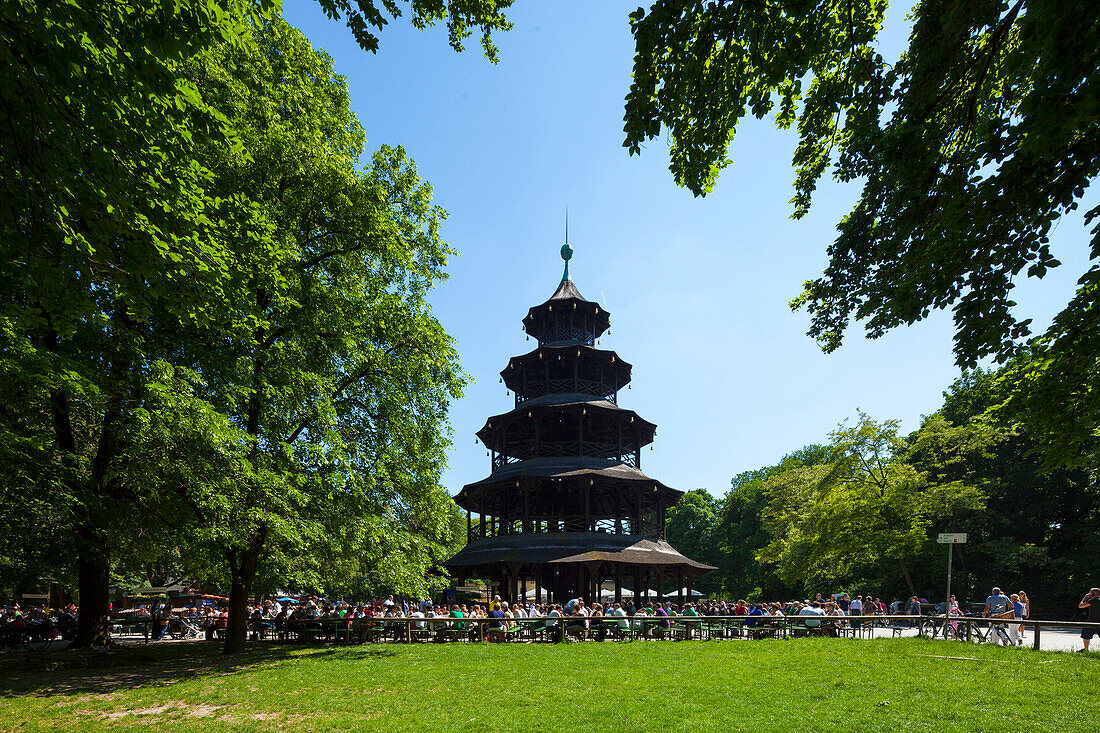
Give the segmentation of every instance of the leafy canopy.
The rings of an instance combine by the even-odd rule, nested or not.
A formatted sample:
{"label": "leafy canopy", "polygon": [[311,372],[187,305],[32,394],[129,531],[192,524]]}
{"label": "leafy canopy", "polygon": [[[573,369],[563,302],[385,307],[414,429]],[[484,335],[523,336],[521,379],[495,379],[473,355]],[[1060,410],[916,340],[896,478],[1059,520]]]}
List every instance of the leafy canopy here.
{"label": "leafy canopy", "polygon": [[[853,210],[840,221],[827,268],[792,304],[812,314],[810,332],[828,352],[839,347],[851,321],[863,321],[871,338],[927,317],[932,310],[952,308],[956,325],[955,354],[959,366],[972,367],[984,357],[1007,361],[1033,336],[1030,319],[1014,315],[1013,282],[1021,276],[1040,278],[1059,263],[1050,252],[1049,235],[1062,216],[1076,208],[1100,169],[1100,5],[1089,0],[923,0],[914,7],[909,49],[892,65],[877,52],[875,45],[887,5],[885,0],[800,0],[781,2],[660,0],[630,16],[636,44],[633,81],[626,103],[625,144],[632,154],[666,128],[670,139],[670,167],[677,182],[704,196],[730,161],[728,150],[739,122],[748,114],[761,118],[773,114],[779,128],[796,127],[794,216],[806,214],[818,179],[829,169],[838,181],[861,181],[862,193]],[[1044,335],[1029,344],[1039,358],[1023,371],[1023,386],[1042,395],[1015,407],[1044,422],[1061,457],[1072,452],[1053,435],[1058,417],[1071,419],[1073,437],[1094,435],[1100,424],[1093,369],[1099,357],[1100,266],[1093,266],[1081,277],[1077,294]],[[1100,229],[1093,228],[1092,259],[1100,257]],[[1091,223],[1100,213],[1095,207],[1085,215]]]}

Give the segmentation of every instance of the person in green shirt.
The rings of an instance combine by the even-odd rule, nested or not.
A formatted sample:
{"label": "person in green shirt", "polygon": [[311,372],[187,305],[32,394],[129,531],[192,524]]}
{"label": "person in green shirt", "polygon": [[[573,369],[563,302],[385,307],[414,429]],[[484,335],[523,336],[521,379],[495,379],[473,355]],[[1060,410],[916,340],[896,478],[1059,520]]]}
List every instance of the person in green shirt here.
{"label": "person in green shirt", "polygon": [[[452,619],[463,619],[462,611],[458,609],[460,604],[456,603],[451,606],[451,615]],[[460,631],[467,626],[463,623],[452,623],[451,628],[458,628]]]}

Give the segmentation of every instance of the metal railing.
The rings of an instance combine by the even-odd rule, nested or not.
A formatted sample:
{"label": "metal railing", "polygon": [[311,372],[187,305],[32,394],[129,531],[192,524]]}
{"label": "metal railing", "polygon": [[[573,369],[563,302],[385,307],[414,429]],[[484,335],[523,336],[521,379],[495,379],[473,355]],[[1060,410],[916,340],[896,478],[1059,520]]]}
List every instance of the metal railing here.
{"label": "metal railing", "polygon": [[1042,628],[1096,629],[1100,633],[1100,623],[1029,619],[1017,620],[971,616],[961,617],[894,615],[836,616],[675,616],[534,617],[507,619],[438,617],[376,617],[357,619],[291,619],[274,635],[284,640],[311,641],[322,635],[327,640],[373,642],[383,641],[412,642],[430,637],[434,640],[483,641],[494,636],[532,640],[561,641],[568,636],[633,639],[719,639],[790,638],[804,636],[838,636],[858,638],[872,638],[875,630],[890,630],[895,636],[910,630],[918,635],[942,639],[944,627],[951,629],[947,637],[966,642],[989,643],[1010,623],[1025,624],[1033,633],[1032,646],[1039,650]]}
{"label": "metal railing", "polygon": [[[249,636],[265,640],[308,642],[325,641],[347,643],[500,640],[564,641],[568,637],[606,639],[697,640],[787,638],[810,636],[873,638],[875,630],[889,630],[896,636],[908,632],[931,638],[945,638],[974,643],[994,643],[1013,624],[1024,624],[1032,635],[1031,646],[1040,650],[1043,629],[1092,629],[1100,633],[1100,622],[993,618],[976,616],[908,615],[812,616],[672,616],[535,617],[506,619],[439,617],[371,617],[352,619],[326,618],[249,621]],[[147,642],[158,622],[152,619],[113,619],[114,633],[138,632]],[[219,619],[202,618],[189,620],[204,631],[219,629]],[[9,633],[12,649],[23,638]]]}

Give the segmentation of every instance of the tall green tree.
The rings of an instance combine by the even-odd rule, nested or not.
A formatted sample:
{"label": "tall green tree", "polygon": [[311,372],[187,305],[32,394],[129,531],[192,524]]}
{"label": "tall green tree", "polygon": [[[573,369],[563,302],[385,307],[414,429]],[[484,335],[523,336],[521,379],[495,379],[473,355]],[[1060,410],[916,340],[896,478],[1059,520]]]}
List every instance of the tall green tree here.
{"label": "tall green tree", "polygon": [[[1020,276],[1040,278],[1058,263],[1048,247],[1051,228],[1077,207],[1100,168],[1100,6],[1090,0],[920,0],[914,9],[908,50],[892,64],[875,50],[887,0],[802,0],[779,2],[660,0],[630,15],[636,47],[633,82],[626,101],[626,146],[636,154],[644,141],[668,131],[672,175],[697,195],[705,195],[729,161],[729,148],[738,125],[746,115],[773,116],[779,128],[797,127],[795,217],[807,213],[816,183],[828,169],[836,180],[862,182],[861,197],[840,223],[824,276],[807,284],[793,304],[812,314],[811,333],[827,352],[838,348],[851,320],[862,321],[871,338],[927,317],[933,310],[951,308],[956,322],[955,353],[958,364],[970,368],[985,356],[1006,362],[1032,337],[1031,320],[1013,313],[1012,289]],[[1093,266],[1080,277],[1078,292],[1046,332],[1029,343],[1040,358],[1030,361],[1013,407],[1040,427],[1053,461],[1076,457],[1076,444],[1095,435],[1100,423],[1094,365],[1100,354],[1096,333],[1100,268]],[[1100,256],[1100,230],[1093,228],[1092,257]],[[1090,224],[1100,213],[1095,207],[1085,215]]]}
{"label": "tall green tree", "polygon": [[450,541],[449,498],[438,482],[448,440],[445,409],[464,383],[453,343],[432,314],[427,297],[452,252],[438,235],[444,212],[431,203],[431,193],[401,149],[382,148],[365,171],[357,169],[365,134],[351,111],[346,82],[335,74],[330,57],[313,49],[301,33],[279,20],[270,20],[254,33],[255,43],[228,45],[193,66],[197,86],[234,125],[240,150],[213,145],[197,152],[215,173],[215,196],[245,193],[268,229],[270,239],[241,236],[233,242],[242,261],[256,264],[240,274],[244,281],[234,309],[252,324],[248,331],[196,330],[187,349],[206,388],[197,391],[237,429],[246,465],[228,493],[196,485],[195,508],[224,554],[230,580],[230,616],[226,651],[239,651],[245,640],[247,598],[261,561],[315,573],[322,559],[336,555],[357,555],[409,593],[426,592],[425,569],[435,558],[431,545]]}
{"label": "tall green tree", "polygon": [[[175,363],[185,337],[209,327],[234,339],[258,330],[254,312],[236,310],[258,280],[271,279],[284,243],[275,236],[264,211],[239,189],[217,197],[215,172],[193,152],[212,145],[241,156],[241,142],[231,121],[207,99],[197,78],[182,69],[219,44],[249,44],[252,30],[276,12],[277,3],[266,0],[232,3],[216,0],[90,2],[13,0],[0,4],[0,55],[6,72],[0,80],[0,107],[5,133],[0,138],[0,163],[6,172],[0,193],[0,228],[5,256],[0,259],[0,331],[4,336],[3,372],[22,393],[7,433],[0,495],[14,506],[40,504],[38,492],[52,492],[50,513],[72,535],[81,611],[75,647],[105,642],[110,568],[118,528],[131,525],[149,494],[141,475],[149,469],[130,457],[141,454],[142,408],[155,386],[149,379],[154,362]],[[326,1],[321,4],[331,13],[347,8],[355,36],[372,51],[377,44],[375,32],[407,5],[418,27],[446,19],[456,49],[476,26],[485,33],[506,26],[501,13],[508,3],[456,2],[443,7],[432,0],[382,4],[360,0],[354,5]]]}

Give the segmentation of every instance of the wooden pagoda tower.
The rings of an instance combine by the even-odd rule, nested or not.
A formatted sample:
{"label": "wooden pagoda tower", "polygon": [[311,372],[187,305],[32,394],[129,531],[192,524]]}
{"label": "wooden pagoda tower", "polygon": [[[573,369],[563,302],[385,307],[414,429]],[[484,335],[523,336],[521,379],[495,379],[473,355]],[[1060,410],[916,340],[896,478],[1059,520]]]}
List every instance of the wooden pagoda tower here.
{"label": "wooden pagoda tower", "polygon": [[566,272],[551,299],[530,309],[523,321],[524,330],[539,343],[534,351],[512,358],[500,377],[515,397],[514,410],[490,417],[477,435],[492,455],[492,474],[463,488],[454,501],[467,512],[467,545],[444,564],[458,579],[488,579],[505,600],[511,601],[533,589],[539,599],[560,602],[578,596],[597,601],[602,584],[612,582],[619,602],[626,582],[640,598],[653,590],[659,598],[671,580],[676,589],[690,588],[692,577],[715,569],[681,555],[664,539],[665,511],[684,495],[645,475],[641,469],[642,449],[653,441],[657,426],[618,404],[618,392],[629,384],[632,367],[613,351],[596,348],[597,339],[611,326],[608,311],[582,297],[568,272],[572,249],[567,243],[561,250]]}

